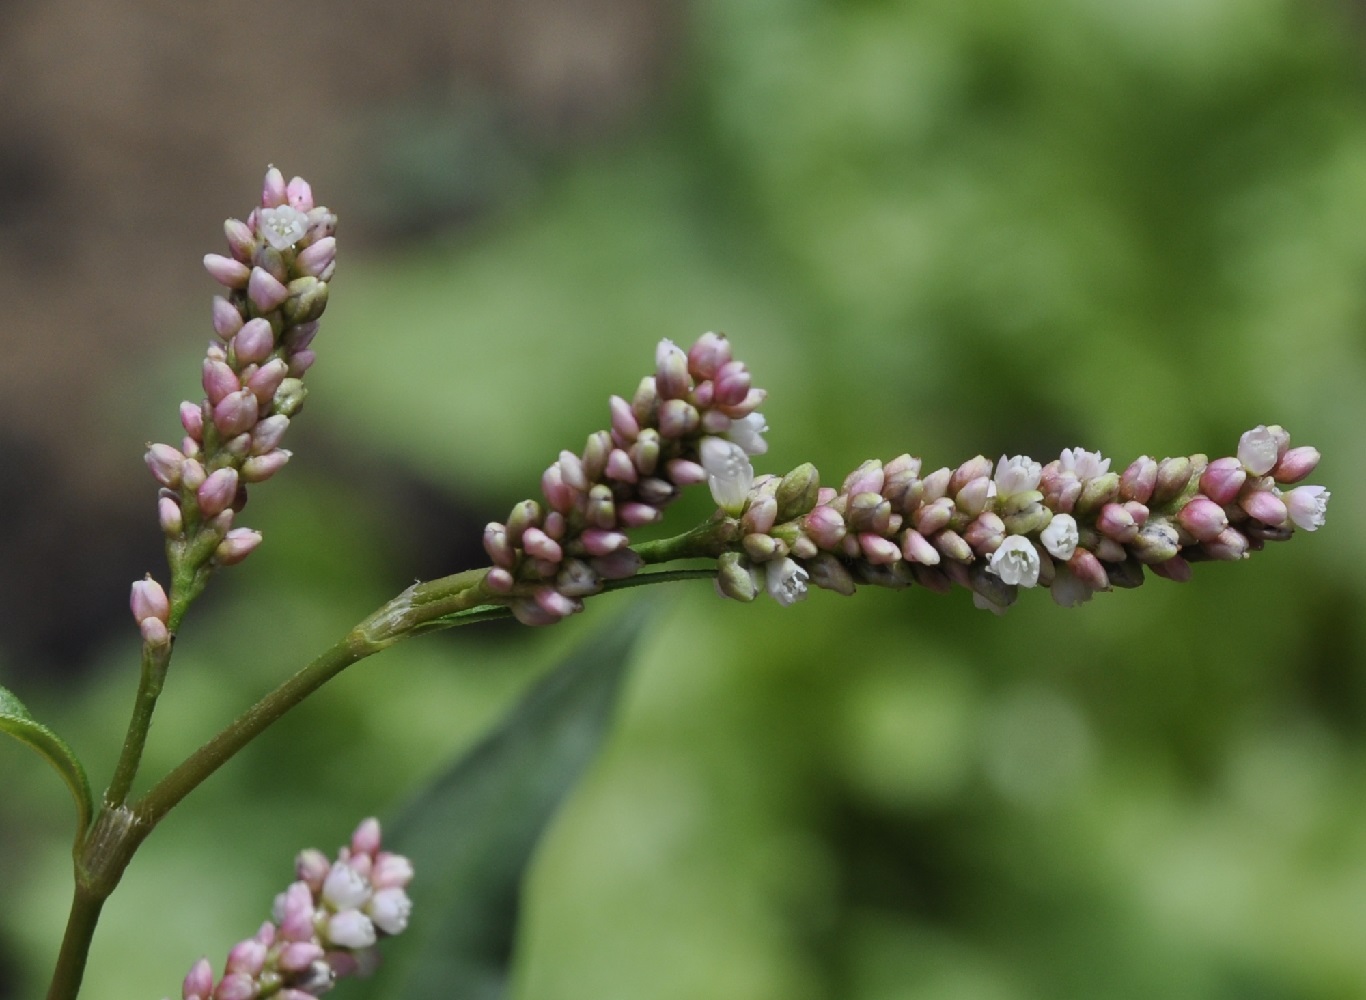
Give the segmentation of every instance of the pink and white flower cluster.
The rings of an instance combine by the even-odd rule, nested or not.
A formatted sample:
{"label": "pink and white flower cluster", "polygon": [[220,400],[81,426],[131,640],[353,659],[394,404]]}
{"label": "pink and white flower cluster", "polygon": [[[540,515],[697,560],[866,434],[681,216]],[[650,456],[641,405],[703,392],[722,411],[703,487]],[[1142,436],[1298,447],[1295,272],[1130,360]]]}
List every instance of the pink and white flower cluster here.
{"label": "pink and white flower cluster", "polygon": [[292,457],[280,442],[307,395],[301,379],[316,359],[311,346],[328,299],[328,284],[336,267],[335,215],[315,203],[309,183],[297,177],[287,182],[273,166],[265,175],[261,203],[244,220],[228,219],[225,226],[229,255],[209,254],[203,259],[208,273],[226,289],[213,301],[212,320],[215,333],[201,368],[205,399],[181,403],[180,417],[184,432],[181,445],[149,444],[145,462],[161,486],[157,512],[173,558],[203,572],[242,560],[262,541],[259,532],[233,524],[247,499],[246,484],[266,481]]}
{"label": "pink and white flower cluster", "polygon": [[210,962],[202,957],[187,974],[182,987],[182,1000],[256,1000],[269,997],[281,1000],[313,1000],[330,990],[338,979],[367,971],[376,964],[375,946],[380,939],[401,933],[407,925],[412,906],[405,890],[413,875],[413,867],[406,857],[381,850],[381,832],[377,819],[364,819],[334,862],[317,850],[304,850],[296,860],[296,881],[275,900],[273,919],[263,924],[257,934],[236,944],[229,953],[223,976],[215,983]]}
{"label": "pink and white flower cluster", "polygon": [[706,333],[686,352],[667,339],[656,350],[655,374],[642,380],[631,401],[615,396],[610,399],[611,428],[590,434],[581,454],[565,450],[541,477],[544,504],[528,499],[514,506],[506,522],[488,523],[482,541],[493,564],[484,585],[495,594],[506,597],[516,618],[530,625],[552,624],[582,609],[582,598],[602,590],[603,581],[631,577],[642,567],[641,558],[629,548],[629,530],[660,521],[665,508],[685,486],[707,482],[721,507],[739,514],[755,479],[750,456],[766,451],[764,420],[756,411],[767,394],[752,385],[748,367],[733,358],[728,340],[722,334]]}
{"label": "pink and white flower cluster", "polygon": [[1189,580],[1191,561],[1241,559],[1270,541],[1285,540],[1298,527],[1311,532],[1323,524],[1329,492],[1318,485],[1282,490],[1310,475],[1320,457],[1313,447],[1289,448],[1289,434],[1279,427],[1260,426],[1242,436],[1236,456],[1210,461],[1203,455],[1155,460],[1144,455],[1116,474],[1102,455],[1075,447],[1044,466],[1026,456],[1003,457],[994,465],[983,456],[921,476],[922,461],[905,454],[887,463],[867,461],[836,489],[819,487],[814,467],[804,466],[785,477],[756,479],[740,513],[740,548],[721,557],[717,583],[722,595],[748,601],[765,589],[784,605],[805,596],[807,582],[848,595],[861,583],[901,588],[916,583],[942,592],[958,585],[972,590],[976,605],[1000,613],[1016,599],[1019,588],[1049,587],[1056,601],[1068,607],[1086,601],[1097,591],[1141,584],[1145,567],[1171,580]]}

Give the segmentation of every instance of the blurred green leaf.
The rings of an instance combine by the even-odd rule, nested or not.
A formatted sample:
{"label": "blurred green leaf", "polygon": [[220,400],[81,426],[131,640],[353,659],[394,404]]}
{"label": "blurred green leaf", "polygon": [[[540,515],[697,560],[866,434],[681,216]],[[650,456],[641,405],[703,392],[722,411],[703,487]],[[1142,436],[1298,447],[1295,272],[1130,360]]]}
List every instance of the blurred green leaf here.
{"label": "blurred green leaf", "polygon": [[93,814],[92,797],[84,770],[78,758],[66,743],[47,727],[33,719],[27,709],[14,694],[4,687],[0,687],[0,732],[5,732],[29,746],[49,761],[65,781],[75,800],[78,811],[78,840],[89,827]]}
{"label": "blurred green leaf", "polygon": [[518,922],[523,878],[539,840],[567,794],[595,756],[608,730],[633,646],[647,615],[640,604],[584,643],[531,689],[499,725],[412,803],[395,824],[388,846],[410,857],[418,874],[411,888],[415,916],[407,933],[386,945],[384,966],[361,993],[371,997],[405,996],[409,1000],[493,1000],[505,996]]}

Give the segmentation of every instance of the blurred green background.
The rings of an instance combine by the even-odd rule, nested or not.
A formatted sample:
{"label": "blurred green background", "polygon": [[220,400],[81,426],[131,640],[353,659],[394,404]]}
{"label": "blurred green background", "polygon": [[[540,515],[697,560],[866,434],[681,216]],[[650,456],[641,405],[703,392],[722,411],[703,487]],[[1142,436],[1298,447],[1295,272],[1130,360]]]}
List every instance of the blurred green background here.
{"label": "blurred green background", "polygon": [[[1230,453],[1247,427],[1277,421],[1326,455],[1314,478],[1335,492],[1327,527],[1237,565],[1201,565],[1185,587],[1157,579],[1068,612],[1031,593],[1001,620],[974,610],[967,596],[865,589],[851,600],[820,592],[795,609],[718,602],[707,585],[678,585],[640,651],[610,744],[545,840],[530,881],[513,994],[523,1000],[1031,1000],[1035,998],[1348,998],[1366,996],[1366,663],[1362,622],[1366,522],[1354,510],[1366,467],[1366,21],[1348,0],[842,0],[699,0],[662,17],[647,73],[592,92],[613,114],[539,118],[496,76],[369,105],[357,94],[332,119],[356,140],[349,157],[285,159],[264,134],[234,142],[237,157],[305,173],[342,220],[343,255],[291,467],[255,497],[244,519],[268,539],[185,627],[143,774],[155,776],[410,579],[476,565],[478,527],[533,490],[546,461],[606,423],[606,395],[629,392],[651,366],[655,341],[724,329],[770,395],[768,472],[813,460],[833,483],[865,457],[922,454],[929,465],[1081,445],[1115,456]],[[352,669],[201,788],[149,841],[106,910],[87,982],[91,1000],[174,996],[186,968],[255,929],[301,846],[336,847],[361,815],[392,813],[508,707],[528,681],[631,597],[595,599],[581,619],[541,633],[494,625],[415,641]],[[74,672],[4,644],[0,677],[72,743],[103,786],[134,689],[135,635],[122,610],[127,580],[159,566],[148,482],[118,489],[146,546],[98,595],[75,583],[104,567],[100,520],[8,523],[11,536],[49,533],[78,557],[39,588],[0,552],[5,586],[76,630],[117,608]],[[81,467],[136,466],[140,441],[174,434],[174,400],[194,391],[210,291],[192,265],[219,242],[212,218],[248,207],[260,174],[251,166],[180,214],[164,203],[144,210],[189,247],[150,347],[98,372],[99,435],[80,438]],[[35,756],[0,745],[0,995],[40,995],[69,901],[69,797]],[[570,38],[611,39],[631,4],[588,8]],[[21,355],[51,312],[51,300],[2,334]],[[239,105],[228,72],[193,115]],[[155,167],[189,185],[197,161],[183,156]],[[680,527],[707,514],[705,497],[670,513]],[[43,493],[45,481],[11,478],[10,493]]]}

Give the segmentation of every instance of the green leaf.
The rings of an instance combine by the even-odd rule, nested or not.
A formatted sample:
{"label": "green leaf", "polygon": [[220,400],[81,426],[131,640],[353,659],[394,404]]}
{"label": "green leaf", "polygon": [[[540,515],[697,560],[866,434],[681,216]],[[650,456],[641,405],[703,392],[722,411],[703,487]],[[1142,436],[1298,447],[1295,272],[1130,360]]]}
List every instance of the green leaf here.
{"label": "green leaf", "polygon": [[638,605],[584,643],[529,691],[505,719],[414,801],[393,825],[385,846],[411,857],[417,874],[409,890],[414,902],[413,920],[403,935],[383,944],[383,963],[377,975],[362,987],[361,995],[375,998],[401,996],[409,1000],[500,1000],[506,995],[518,921],[523,878],[538,843],[562,801],[596,755],[609,728],[634,641],[641,631],[646,612]]}
{"label": "green leaf", "polygon": [[68,745],[50,729],[33,719],[27,709],[12,692],[0,685],[0,732],[5,732],[29,746],[49,761],[65,781],[75,800],[78,812],[77,843],[89,828],[93,815],[93,802],[85,772],[78,758]]}

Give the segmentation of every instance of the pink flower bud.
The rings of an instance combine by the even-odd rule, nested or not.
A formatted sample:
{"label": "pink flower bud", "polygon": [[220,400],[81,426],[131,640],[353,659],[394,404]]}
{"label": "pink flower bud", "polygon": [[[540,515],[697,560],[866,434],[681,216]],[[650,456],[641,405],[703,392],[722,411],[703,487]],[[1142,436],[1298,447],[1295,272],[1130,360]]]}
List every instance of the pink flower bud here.
{"label": "pink flower bud", "polygon": [[1119,504],[1109,503],[1102,507],[1095,524],[1097,531],[1123,545],[1131,541],[1138,535],[1139,528],[1129,511]]}
{"label": "pink flower bud", "polygon": [[170,608],[168,597],[160,584],[149,575],[140,580],[135,581],[131,588],[130,605],[135,620],[140,623],[149,618],[164,622],[168,620]]}
{"label": "pink flower bud", "polygon": [[1082,548],[1077,548],[1067,563],[1070,572],[1082,583],[1094,591],[1106,590],[1110,586],[1107,574],[1099,559],[1089,550]]}
{"label": "pink flower bud", "polygon": [[281,172],[271,164],[266,173],[263,183],[261,203],[263,207],[275,207],[285,204],[288,199],[286,183]]}
{"label": "pink flower bud", "polygon": [[911,529],[906,529],[901,536],[901,542],[903,557],[909,562],[927,566],[934,566],[939,564],[941,560],[940,552],[918,531]]}
{"label": "pink flower bud", "polygon": [[1005,524],[999,516],[991,512],[984,512],[974,519],[965,529],[964,538],[976,553],[982,556],[991,555],[1001,545],[1007,534]]}
{"label": "pink flower bud", "polygon": [[589,566],[602,577],[609,580],[627,579],[637,574],[644,565],[643,559],[631,549],[622,548],[605,556],[589,559]]}
{"label": "pink flower bud", "polygon": [[268,453],[276,448],[279,444],[290,423],[289,417],[278,414],[266,418],[257,423],[251,433],[250,453],[257,455]]}
{"label": "pink flower bud", "polygon": [[630,528],[642,527],[649,524],[658,523],[663,517],[663,512],[657,508],[646,504],[634,502],[628,502],[618,506],[617,515],[623,526]]}
{"label": "pink flower bud", "polygon": [[180,420],[188,436],[197,443],[202,442],[203,422],[203,410],[200,405],[189,401],[185,401],[180,404],[179,411]]}
{"label": "pink flower bud", "polygon": [[1276,526],[1283,524],[1286,520],[1288,515],[1285,503],[1272,492],[1264,490],[1245,492],[1238,503],[1249,516],[1265,525]]}
{"label": "pink flower bud", "polygon": [[741,523],[746,533],[755,533],[766,535],[772,528],[776,520],[778,505],[776,499],[770,496],[764,496],[751,501],[748,505],[741,519]]}
{"label": "pink flower bud", "polygon": [[1176,523],[1186,529],[1196,541],[1213,541],[1228,525],[1228,515],[1223,513],[1225,509],[1206,496],[1197,496],[1184,506],[1176,516]]}
{"label": "pink flower bud", "polygon": [[968,481],[957,493],[955,500],[956,507],[969,517],[974,517],[983,511],[992,489],[992,480],[985,476],[980,476]]}
{"label": "pink flower bud", "polygon": [[318,277],[334,262],[336,254],[336,239],[330,236],[319,240],[300,252],[296,260],[296,264],[300,273],[307,276]]}
{"label": "pink flower bud", "polygon": [[268,949],[266,945],[254,938],[241,941],[230,950],[225,967],[225,973],[240,973],[254,977],[262,971],[267,957]]}
{"label": "pink flower bud", "polygon": [[1151,497],[1157,480],[1158,464],[1154,459],[1145,455],[1137,459],[1129,465],[1121,476],[1119,490],[1120,500],[1132,500],[1146,504]]}
{"label": "pink flower bud", "polygon": [[1149,567],[1158,575],[1179,583],[1189,582],[1192,576],[1192,570],[1190,564],[1182,557],[1178,555],[1163,562],[1153,564]]}
{"label": "pink flower bud", "polygon": [[210,405],[216,405],[231,393],[238,391],[241,387],[239,379],[226,362],[213,358],[207,358],[203,364],[202,373],[202,384]]}
{"label": "pink flower bud", "polygon": [[262,535],[255,530],[244,528],[234,528],[227,532],[223,540],[215,550],[214,558],[221,566],[233,565],[245,559],[262,541]]}
{"label": "pink flower bud", "polygon": [[192,967],[183,982],[182,990],[185,1000],[195,997],[207,999],[213,991],[212,967],[207,958],[201,958]]}
{"label": "pink flower bud", "polygon": [[231,341],[238,364],[259,364],[267,358],[275,346],[275,335],[269,323],[264,318],[256,318],[247,322]]}
{"label": "pink flower bud", "polygon": [[381,852],[376,857],[371,876],[372,884],[377,891],[389,888],[402,888],[407,886],[413,878],[414,871],[410,860],[403,855]]}
{"label": "pink flower bud", "polygon": [[310,848],[304,850],[296,857],[295,866],[296,880],[305,882],[314,894],[321,892],[322,885],[331,868],[331,863],[323,852]]}
{"label": "pink flower bud", "polygon": [[307,969],[316,961],[322,958],[325,953],[321,946],[313,942],[298,941],[289,944],[281,951],[277,960],[280,968],[287,972],[299,972]]}
{"label": "pink flower bud", "polygon": [[160,647],[168,644],[170,638],[168,628],[166,623],[154,618],[146,618],[139,623],[139,629],[144,643],[150,647]]}
{"label": "pink flower bud", "polygon": [[210,474],[196,492],[196,496],[202,515],[210,518],[231,506],[236,497],[239,476],[237,470],[232,468],[221,468]]}
{"label": "pink flower bud", "polygon": [[197,490],[207,477],[201,463],[194,459],[186,459],[182,466],[181,485],[185,488],[191,490]]}
{"label": "pink flower bud", "polygon": [[1213,540],[1203,543],[1203,547],[1207,554],[1212,558],[1225,561],[1237,561],[1245,557],[1249,548],[1248,538],[1235,528],[1230,527],[1225,529]]}
{"label": "pink flower bud", "polygon": [[227,395],[213,407],[213,422],[221,435],[230,438],[249,431],[255,424],[259,410],[259,404],[256,397],[250,390],[242,389]]}
{"label": "pink flower bud", "polygon": [[975,555],[966,541],[956,532],[950,529],[946,529],[937,533],[931,540],[932,544],[948,559],[963,563],[968,563],[974,560]]}
{"label": "pink flower bud", "polygon": [[956,496],[970,481],[983,477],[990,478],[993,468],[991,461],[984,456],[978,455],[962,464],[952,473],[947,490],[947,494]]}
{"label": "pink flower bud", "polygon": [[173,489],[177,488],[182,481],[183,469],[186,458],[183,453],[166,444],[150,444],[145,455],[145,462],[155,478],[164,486]]}
{"label": "pink flower bud", "polygon": [[818,505],[802,519],[802,528],[820,548],[831,551],[837,547],[847,531],[843,516],[829,507]]}
{"label": "pink flower bud", "polygon": [[580,600],[563,595],[550,586],[536,587],[532,594],[534,602],[546,613],[557,618],[563,618],[582,610],[582,604]]}
{"label": "pink flower bud", "polygon": [[286,203],[297,210],[306,213],[312,210],[315,206],[311,185],[301,177],[296,176],[288,182],[286,189]]}
{"label": "pink flower bud", "polygon": [[247,387],[262,406],[269,404],[274,398],[280,387],[291,372],[291,365],[279,358],[274,358],[261,367],[248,378]]}
{"label": "pink flower bud", "polygon": [[515,586],[515,579],[509,570],[500,567],[492,567],[485,576],[484,584],[491,593],[505,595],[511,593]]}
{"label": "pink flower bud", "polygon": [[565,483],[560,465],[556,463],[548,467],[541,479],[541,488],[549,506],[560,513],[568,513],[574,508],[576,499],[574,490]]}
{"label": "pink flower bud", "polygon": [[714,379],[714,398],[717,406],[734,406],[742,404],[748,396],[751,386],[751,376],[743,362],[730,361],[720,366]]}
{"label": "pink flower bud", "polygon": [[507,537],[506,527],[498,522],[491,522],[484,528],[483,543],[486,552],[491,560],[498,566],[510,570],[516,568],[517,556]]}
{"label": "pink flower bud", "polygon": [[713,379],[724,365],[731,361],[731,350],[729,342],[723,333],[706,332],[693,344],[688,353],[688,366],[691,373],[698,380]]}
{"label": "pink flower bud", "polygon": [[213,1000],[253,1000],[258,996],[257,985],[254,978],[242,973],[232,973],[225,976],[218,985],[213,994]]}
{"label": "pink flower bud", "polygon": [[224,232],[230,252],[235,259],[243,263],[249,263],[256,249],[256,243],[254,234],[250,226],[238,219],[231,218],[224,221]]}
{"label": "pink flower bud", "polygon": [[212,322],[215,332],[225,341],[234,336],[243,325],[243,318],[237,309],[226,299],[217,295],[213,300],[212,311]]}
{"label": "pink flower bud", "polygon": [[605,466],[605,472],[606,476],[618,482],[635,483],[639,478],[635,467],[628,454],[619,448],[612,450],[608,456]]}
{"label": "pink flower bud", "polygon": [[922,506],[915,513],[912,518],[916,530],[922,535],[928,538],[946,527],[952,519],[954,511],[954,503],[945,496]]}
{"label": "pink flower bud", "polygon": [[681,398],[666,399],[660,406],[658,417],[658,428],[662,437],[672,439],[683,438],[695,432],[700,424],[700,416],[696,408]]}
{"label": "pink flower bud", "polygon": [[554,563],[560,562],[563,558],[563,553],[559,544],[550,538],[539,528],[532,527],[525,530],[522,537],[522,548],[532,557]]}
{"label": "pink flower bud", "polygon": [[587,529],[580,535],[580,541],[585,551],[591,556],[605,556],[625,547],[630,543],[626,535],[618,532],[599,529]]}
{"label": "pink flower bud", "polygon": [[1247,472],[1238,458],[1225,457],[1211,461],[1200,476],[1200,491],[1217,505],[1228,505],[1236,499],[1247,478]]}
{"label": "pink flower bud", "polygon": [[285,466],[292,456],[292,452],[282,449],[277,449],[262,455],[258,455],[247,458],[241,468],[241,479],[248,483],[257,483],[266,481],[274,475]]}
{"label": "pink flower bud", "polygon": [[665,339],[659,342],[655,355],[656,365],[655,381],[657,393],[664,400],[680,399],[687,395],[691,387],[688,372],[688,363],[686,355],[671,340]]}
{"label": "pink flower bud", "polygon": [[1273,471],[1274,478],[1281,484],[1290,484],[1297,483],[1313,472],[1320,460],[1319,450],[1311,446],[1302,446],[1288,450],[1280,460]]}
{"label": "pink flower bud", "polygon": [[666,464],[666,472],[669,479],[672,483],[680,488],[707,482],[708,475],[705,468],[699,463],[684,459],[673,459]]}
{"label": "pink flower bud", "polygon": [[247,265],[230,257],[217,254],[206,254],[203,259],[205,269],[213,279],[223,286],[234,289],[239,289],[247,286],[251,273]]}
{"label": "pink flower bud", "polygon": [[875,565],[890,565],[900,560],[902,555],[900,547],[894,542],[879,535],[869,532],[858,534],[860,548],[865,559]]}
{"label": "pink flower bud", "polygon": [[640,427],[630,403],[618,396],[612,395],[609,401],[611,416],[612,432],[614,441],[619,447],[623,447],[633,442],[639,432]]}
{"label": "pink flower bud", "polygon": [[168,538],[174,538],[180,535],[183,529],[183,513],[179,504],[175,498],[162,496],[159,500],[157,508],[159,525],[164,535]]}
{"label": "pink flower bud", "polygon": [[279,307],[290,296],[287,287],[261,266],[251,268],[247,285],[248,297],[260,312],[269,312]]}

